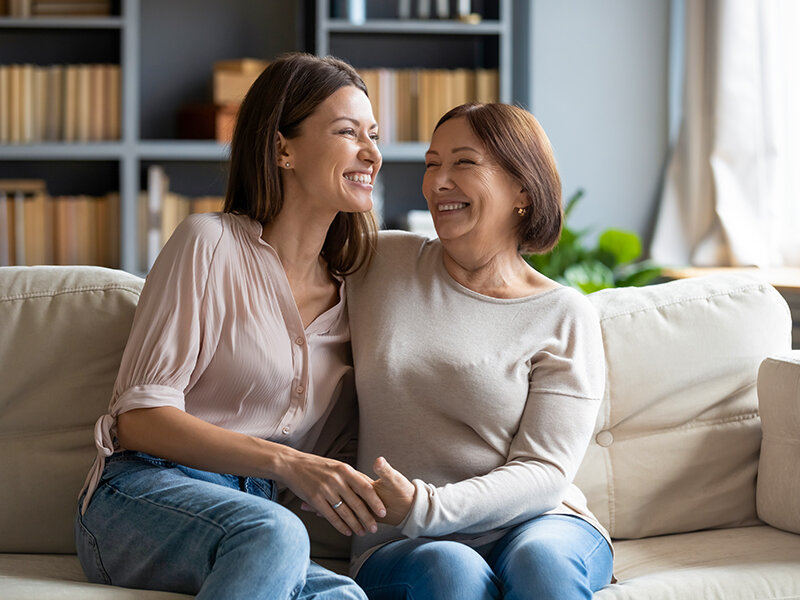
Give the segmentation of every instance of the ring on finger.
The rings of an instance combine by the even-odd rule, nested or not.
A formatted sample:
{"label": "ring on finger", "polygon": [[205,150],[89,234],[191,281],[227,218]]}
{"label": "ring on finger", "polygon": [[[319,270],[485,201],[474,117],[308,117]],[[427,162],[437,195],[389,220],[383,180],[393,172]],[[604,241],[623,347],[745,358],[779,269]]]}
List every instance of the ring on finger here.
{"label": "ring on finger", "polygon": [[342,500],[340,500],[336,503],[331,505],[334,510],[338,509],[339,507],[343,505],[344,501]]}

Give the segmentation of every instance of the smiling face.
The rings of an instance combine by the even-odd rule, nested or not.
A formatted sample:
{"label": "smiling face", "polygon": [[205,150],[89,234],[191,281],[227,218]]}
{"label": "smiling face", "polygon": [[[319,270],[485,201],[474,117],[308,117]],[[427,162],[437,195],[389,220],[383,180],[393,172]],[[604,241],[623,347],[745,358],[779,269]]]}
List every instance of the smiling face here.
{"label": "smiling face", "polygon": [[476,252],[486,252],[517,247],[516,227],[520,219],[514,208],[527,206],[529,201],[521,186],[491,157],[464,117],[459,117],[444,122],[433,134],[430,147],[426,155],[426,168],[422,188],[438,235],[442,242],[463,242]]}
{"label": "smiling face", "polygon": [[321,103],[300,125],[298,136],[288,139],[279,134],[279,167],[284,174],[284,191],[286,199],[299,198],[311,208],[333,212],[364,212],[371,209],[373,183],[383,161],[377,147],[377,124],[373,116],[370,101],[364,92],[353,86],[346,86],[339,89]]}

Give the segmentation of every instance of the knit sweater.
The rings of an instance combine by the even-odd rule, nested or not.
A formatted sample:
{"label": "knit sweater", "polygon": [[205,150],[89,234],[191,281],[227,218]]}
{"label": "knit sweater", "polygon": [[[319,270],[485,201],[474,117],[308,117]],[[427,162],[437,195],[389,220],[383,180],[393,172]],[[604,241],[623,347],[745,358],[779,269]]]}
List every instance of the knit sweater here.
{"label": "knit sweater", "polygon": [[572,482],[592,434],[605,383],[605,361],[598,319],[591,304],[577,291],[562,286],[527,298],[501,299],[485,296],[458,284],[445,269],[441,242],[401,232],[380,233],[377,255],[368,271],[348,277],[347,294],[360,418],[358,468],[370,474],[375,457],[384,456],[393,467],[411,479],[416,491],[410,512],[398,527],[380,526],[378,532],[354,540],[354,573],[374,549],[393,539],[423,537],[453,539],[475,546],[494,541],[515,525],[545,513],[579,515],[609,537],[587,507],[585,497]]}

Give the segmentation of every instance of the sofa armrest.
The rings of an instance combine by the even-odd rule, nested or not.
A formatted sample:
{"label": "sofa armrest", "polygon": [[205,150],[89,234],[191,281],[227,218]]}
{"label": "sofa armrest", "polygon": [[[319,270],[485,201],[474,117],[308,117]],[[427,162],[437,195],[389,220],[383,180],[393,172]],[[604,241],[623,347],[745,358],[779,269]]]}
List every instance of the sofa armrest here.
{"label": "sofa armrest", "polygon": [[759,462],[757,485],[757,510],[759,518],[772,526],[800,534],[800,434],[800,350],[785,356],[775,356],[765,359],[760,366],[757,385],[763,437]]}

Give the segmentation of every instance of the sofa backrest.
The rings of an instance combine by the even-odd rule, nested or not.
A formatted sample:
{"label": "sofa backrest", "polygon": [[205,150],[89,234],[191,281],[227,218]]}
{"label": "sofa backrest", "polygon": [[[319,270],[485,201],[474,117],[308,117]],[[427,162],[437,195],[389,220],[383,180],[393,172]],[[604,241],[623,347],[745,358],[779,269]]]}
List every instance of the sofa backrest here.
{"label": "sofa backrest", "polygon": [[759,365],[767,355],[787,352],[791,345],[791,318],[785,301],[773,287],[747,276],[718,275],[637,288],[605,290],[589,296],[600,316],[608,370],[607,385],[594,436],[575,482],[586,494],[591,509],[615,538],[631,538],[756,523],[755,486],[761,438],[756,382]]}
{"label": "sofa backrest", "polygon": [[96,419],[106,411],[143,280],[123,272],[96,267],[2,267],[0,271],[0,457],[0,552],[70,553],[75,551],[72,526],[79,490],[95,455],[93,429]]}

